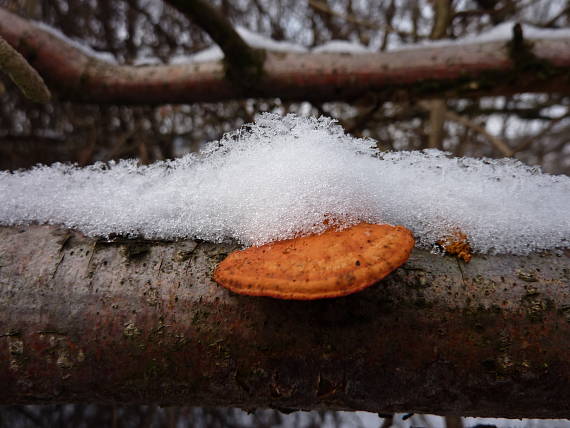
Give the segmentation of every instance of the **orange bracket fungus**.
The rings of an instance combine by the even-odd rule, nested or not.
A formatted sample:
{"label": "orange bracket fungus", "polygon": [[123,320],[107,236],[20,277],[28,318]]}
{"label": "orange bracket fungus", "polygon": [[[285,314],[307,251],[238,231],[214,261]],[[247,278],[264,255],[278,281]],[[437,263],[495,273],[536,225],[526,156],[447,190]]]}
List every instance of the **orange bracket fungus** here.
{"label": "orange bracket fungus", "polygon": [[214,281],[236,293],[255,296],[266,296],[285,299],[308,300],[343,296],[360,291],[380,280],[406,262],[415,243],[412,233],[404,227],[361,223],[343,230],[330,229],[320,234],[279,241],[234,252],[219,264],[214,273]]}

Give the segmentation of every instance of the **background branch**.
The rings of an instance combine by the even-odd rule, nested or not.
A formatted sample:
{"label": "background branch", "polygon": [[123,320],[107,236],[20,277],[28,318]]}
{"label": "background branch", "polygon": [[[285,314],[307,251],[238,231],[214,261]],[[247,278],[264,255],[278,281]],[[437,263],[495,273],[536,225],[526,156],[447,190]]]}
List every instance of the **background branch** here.
{"label": "background branch", "polygon": [[445,115],[447,119],[453,121],[473,130],[482,135],[489,141],[493,144],[493,145],[503,156],[508,157],[512,156],[514,153],[513,151],[504,141],[488,132],[485,128],[473,122],[468,119],[457,114],[451,111],[447,111]]}
{"label": "background branch", "polygon": [[475,97],[490,93],[494,95],[536,91],[570,93],[570,83],[565,79],[555,77],[565,75],[570,67],[570,39],[533,40],[533,54],[549,65],[549,79],[531,69],[520,70],[513,79],[514,67],[505,42],[492,42],[468,45],[457,45],[390,52],[350,55],[339,53],[308,54],[267,52],[263,75],[245,92],[241,86],[227,80],[224,66],[219,62],[209,62],[171,65],[134,67],[111,64],[92,57],[61,39],[29,22],[0,8],[0,34],[13,46],[32,61],[32,65],[41,72],[62,99],[90,103],[136,104],[188,103],[202,101],[218,101],[234,99],[279,97],[283,100],[303,100],[314,102],[337,100],[353,100],[374,92],[382,99],[402,98],[402,92],[414,98],[432,98],[436,96]]}

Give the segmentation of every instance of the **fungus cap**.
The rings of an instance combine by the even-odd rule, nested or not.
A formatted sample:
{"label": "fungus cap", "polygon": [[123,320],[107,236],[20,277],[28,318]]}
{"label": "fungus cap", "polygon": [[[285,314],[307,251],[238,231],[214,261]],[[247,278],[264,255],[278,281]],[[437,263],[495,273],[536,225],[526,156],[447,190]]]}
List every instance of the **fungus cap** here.
{"label": "fungus cap", "polygon": [[361,223],[343,230],[330,229],[321,234],[274,242],[261,246],[233,252],[219,264],[214,273],[214,281],[236,293],[255,296],[266,296],[284,299],[309,300],[344,296],[361,290],[375,283],[403,264],[408,258],[415,243],[411,232],[404,227]]}

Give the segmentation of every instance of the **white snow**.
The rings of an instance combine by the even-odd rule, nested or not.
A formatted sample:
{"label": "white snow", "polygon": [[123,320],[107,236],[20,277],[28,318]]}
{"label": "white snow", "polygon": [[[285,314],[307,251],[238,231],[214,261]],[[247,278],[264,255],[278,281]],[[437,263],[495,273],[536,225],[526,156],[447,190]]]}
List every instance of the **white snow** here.
{"label": "white snow", "polygon": [[367,53],[373,52],[367,47],[361,44],[360,43],[342,40],[332,40],[324,44],[316,47],[312,49],[312,52],[317,53],[348,53],[352,54]]}
{"label": "white snow", "polygon": [[277,41],[255,32],[251,31],[244,27],[236,26],[236,30],[243,39],[251,46],[257,48],[265,49],[273,51],[290,52],[306,52],[307,50],[305,47],[297,44],[286,41]]}
{"label": "white snow", "polygon": [[468,235],[477,252],[526,254],[531,251],[570,246],[570,177],[549,175],[513,160],[452,158],[440,151],[378,153],[373,140],[352,138],[329,118],[303,118],[291,115],[262,114],[256,121],[209,144],[203,154],[186,156],[176,160],[139,167],[134,160],[78,168],[68,165],[40,166],[28,171],[0,172],[0,224],[10,225],[34,222],[65,225],[93,236],[107,236],[111,233],[159,238],[193,237],[214,241],[234,239],[248,245],[322,231],[325,216],[346,224],[361,221],[400,224],[412,229],[421,246],[428,247],[451,231],[459,228]]}
{"label": "white snow", "polygon": [[[465,37],[454,39],[428,40],[423,41],[416,44],[403,44],[398,46],[394,46],[393,51],[425,48],[430,47],[440,47],[454,45],[472,44],[499,41],[507,41],[512,39],[513,35],[513,28],[516,22],[505,22],[478,34],[471,34]],[[540,28],[525,24],[521,24],[524,38],[532,40],[566,38],[570,37],[570,28],[558,29],[548,29]]]}
{"label": "white snow", "polygon": [[[427,40],[416,44],[407,44],[394,46],[392,50],[404,50],[455,45],[481,43],[495,41],[509,41],[512,37],[512,29],[515,24],[514,22],[505,22],[486,31],[478,34],[456,39],[445,39],[434,41]],[[236,30],[244,40],[252,47],[273,51],[305,53],[309,51],[306,47],[286,41],[277,41],[265,36],[251,31],[243,27],[237,26]],[[373,53],[372,49],[356,42],[341,40],[333,40],[310,49],[314,53],[341,53],[354,54]],[[216,44],[195,54],[187,55],[180,55],[172,58],[170,62],[176,64],[197,62],[216,61],[223,59],[223,52]],[[523,34],[526,39],[553,39],[570,37],[570,29],[543,29],[523,24]]]}
{"label": "white snow", "polygon": [[71,45],[79,50],[83,53],[89,56],[108,63],[115,64],[117,63],[115,56],[111,52],[97,51],[83,43],[81,43],[68,37],[58,29],[50,26],[42,22],[34,21],[35,25],[42,30],[43,30],[58,38]]}
{"label": "white snow", "polygon": [[224,58],[224,54],[217,44],[200,51],[194,54],[186,55],[177,55],[170,58],[170,64],[182,64],[200,62],[218,61]]}
{"label": "white snow", "polygon": [[[272,51],[285,52],[307,52],[306,48],[300,45],[285,41],[277,41],[263,35],[251,31],[241,26],[236,26],[236,30],[248,45],[255,48],[264,49]],[[170,64],[180,64],[196,62],[218,61],[224,58],[223,52],[218,45],[214,45],[194,54],[186,55],[178,55],[170,59]]]}

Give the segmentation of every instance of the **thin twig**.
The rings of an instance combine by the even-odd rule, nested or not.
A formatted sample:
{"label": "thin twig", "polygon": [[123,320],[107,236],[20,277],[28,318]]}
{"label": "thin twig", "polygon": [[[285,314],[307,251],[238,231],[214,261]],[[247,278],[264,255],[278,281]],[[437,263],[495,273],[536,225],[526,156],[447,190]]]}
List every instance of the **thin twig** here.
{"label": "thin twig", "polygon": [[513,155],[521,151],[525,150],[535,141],[541,138],[550,132],[554,127],[558,123],[562,120],[568,117],[568,115],[562,115],[562,116],[554,119],[544,128],[537,134],[532,136],[528,137],[520,143],[517,147],[512,150]]}
{"label": "thin twig", "polygon": [[477,132],[482,135],[492,143],[499,152],[503,155],[510,158],[513,154],[513,150],[502,140],[495,136],[491,134],[483,127],[464,117],[460,116],[453,112],[448,110],[445,115],[446,119],[453,121],[471,129]]}
{"label": "thin twig", "polygon": [[335,11],[320,1],[316,0],[309,0],[308,3],[311,8],[315,9],[340,18],[346,21],[362,26],[372,29],[379,30],[383,28],[377,24],[367,20],[361,19],[349,14],[343,14]]}

